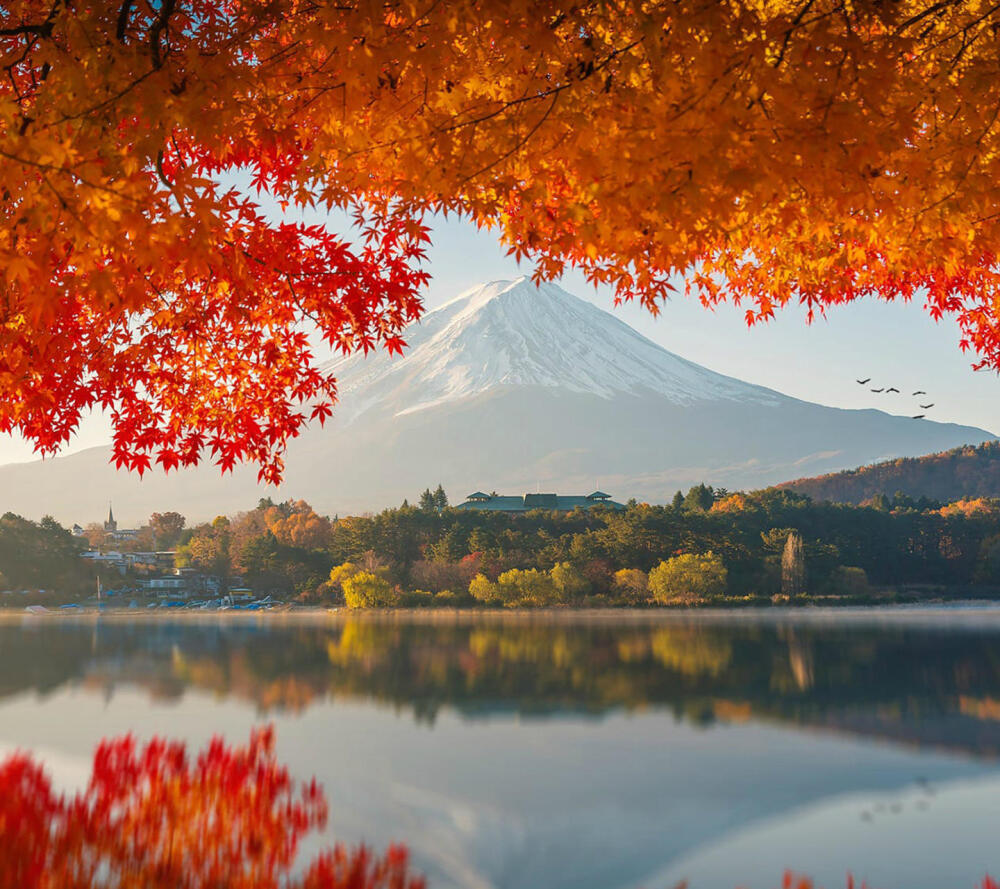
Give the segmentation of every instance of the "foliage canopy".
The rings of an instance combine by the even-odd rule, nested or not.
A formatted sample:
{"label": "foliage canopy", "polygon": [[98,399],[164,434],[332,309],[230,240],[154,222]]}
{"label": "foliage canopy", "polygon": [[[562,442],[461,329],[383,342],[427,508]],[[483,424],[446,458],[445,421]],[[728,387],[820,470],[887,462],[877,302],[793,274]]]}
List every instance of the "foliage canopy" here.
{"label": "foliage canopy", "polygon": [[[0,430],[21,432],[45,452],[57,449],[91,407],[111,411],[116,461],[141,472],[155,461],[167,469],[211,455],[223,469],[251,459],[268,481],[280,478],[283,448],[309,419],[329,416],[336,380],[317,366],[304,325],[315,324],[330,345],[344,352],[402,348],[401,328],[420,314],[427,212],[460,213],[482,226],[495,226],[512,253],[535,264],[537,279],[551,279],[570,266],[655,310],[685,273],[688,289],[709,304],[725,299],[742,302],[751,323],[796,300],[813,310],[863,297],[924,298],[932,315],[953,314],[981,363],[1000,368],[999,190],[1000,9],[984,0],[770,0],[564,3],[557,0],[458,0],[444,4],[210,0],[60,2],[11,0],[0,11],[0,267]],[[361,226],[353,245],[323,225],[267,215],[252,193],[291,211],[340,210]]]}

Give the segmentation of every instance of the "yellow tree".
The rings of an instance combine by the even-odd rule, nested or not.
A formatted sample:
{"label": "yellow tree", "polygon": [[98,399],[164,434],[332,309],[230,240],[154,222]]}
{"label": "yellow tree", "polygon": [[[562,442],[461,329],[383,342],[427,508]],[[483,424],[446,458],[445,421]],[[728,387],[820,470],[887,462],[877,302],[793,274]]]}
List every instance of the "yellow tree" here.
{"label": "yellow tree", "polygon": [[[401,329],[419,314],[426,213],[451,212],[497,230],[513,254],[533,262],[537,279],[557,277],[568,265],[655,310],[680,282],[708,304],[727,298],[744,304],[751,324],[793,300],[815,309],[864,297],[923,299],[932,315],[954,314],[979,363],[1000,368],[1000,297],[996,260],[1000,238],[1000,42],[1000,9],[985,0],[597,0],[478,0],[315,3],[310,0],[166,0],[162,2],[11,0],[0,7],[0,428],[18,430],[45,451],[58,448],[92,406],[111,412],[117,462],[134,469],[193,464],[208,453],[225,469],[239,460],[256,460],[265,479],[278,480],[284,446],[310,418],[325,419],[336,396],[335,380],[318,369],[303,326],[309,323],[342,351],[402,348]],[[267,217],[254,198],[260,193],[288,209],[340,209],[362,225],[355,244],[320,225]]]}

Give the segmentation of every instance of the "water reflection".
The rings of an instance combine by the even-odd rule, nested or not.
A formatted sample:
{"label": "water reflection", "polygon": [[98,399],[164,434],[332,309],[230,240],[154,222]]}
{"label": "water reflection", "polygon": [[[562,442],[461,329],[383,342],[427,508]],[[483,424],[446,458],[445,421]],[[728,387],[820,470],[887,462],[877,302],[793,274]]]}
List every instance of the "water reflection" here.
{"label": "water reflection", "polygon": [[949,633],[922,624],[856,625],[736,621],[602,622],[502,622],[496,621],[408,622],[395,619],[351,618],[340,621],[237,623],[103,622],[99,625],[44,621],[0,625],[0,699],[29,691],[46,695],[66,686],[81,686],[111,697],[123,686],[141,686],[153,701],[179,700],[191,688],[250,703],[262,714],[301,713],[331,697],[388,703],[422,723],[433,724],[445,707],[471,720],[501,714],[535,717],[663,710],[697,726],[753,720],[820,728],[991,757],[1000,752],[1000,624]]}

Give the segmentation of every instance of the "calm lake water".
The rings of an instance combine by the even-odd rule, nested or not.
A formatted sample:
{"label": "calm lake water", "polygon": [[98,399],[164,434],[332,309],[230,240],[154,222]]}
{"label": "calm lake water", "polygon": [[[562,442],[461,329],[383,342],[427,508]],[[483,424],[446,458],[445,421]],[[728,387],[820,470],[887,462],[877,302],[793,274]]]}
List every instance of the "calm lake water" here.
{"label": "calm lake water", "polygon": [[914,612],[755,614],[559,619],[332,619],[84,621],[32,617],[0,624],[0,753],[27,748],[43,759],[60,786],[83,784],[97,739],[126,732],[169,735],[200,745],[214,733],[243,742],[255,724],[275,723],[280,756],[300,778],[318,777],[331,801],[331,834],[382,846],[395,839],[408,843],[432,887],[472,889],[662,889],[688,878],[692,887],[774,889],[785,867],[812,874],[834,889],[850,871],[881,889],[971,889],[986,871],[1000,872],[1000,609]]}

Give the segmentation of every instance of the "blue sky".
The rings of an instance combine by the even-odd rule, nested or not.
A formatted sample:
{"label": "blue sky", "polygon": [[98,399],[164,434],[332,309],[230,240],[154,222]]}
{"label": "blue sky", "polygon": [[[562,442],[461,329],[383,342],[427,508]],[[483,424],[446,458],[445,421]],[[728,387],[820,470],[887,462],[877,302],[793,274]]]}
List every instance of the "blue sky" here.
{"label": "blue sky", "polygon": [[[994,373],[971,371],[972,355],[960,353],[958,326],[948,319],[936,324],[919,304],[864,302],[836,309],[807,326],[804,313],[795,308],[780,313],[773,322],[747,329],[740,310],[727,305],[710,312],[694,301],[677,296],[656,319],[638,305],[614,308],[609,290],[595,290],[577,273],[568,273],[561,283],[567,290],[613,312],[648,337],[677,354],[722,373],[773,388],[801,399],[844,408],[877,408],[902,415],[920,413],[909,393],[923,388],[935,405],[928,413],[929,418],[977,426],[1000,434],[1000,381]],[[433,277],[425,299],[429,310],[477,283],[531,273],[531,267],[518,266],[498,243],[495,235],[458,219],[438,220],[427,264]],[[64,452],[68,453],[109,441],[107,423],[100,417],[91,417]],[[33,459],[30,444],[0,435],[0,463]],[[903,395],[874,394],[854,380],[872,376],[872,386],[897,386]]]}

